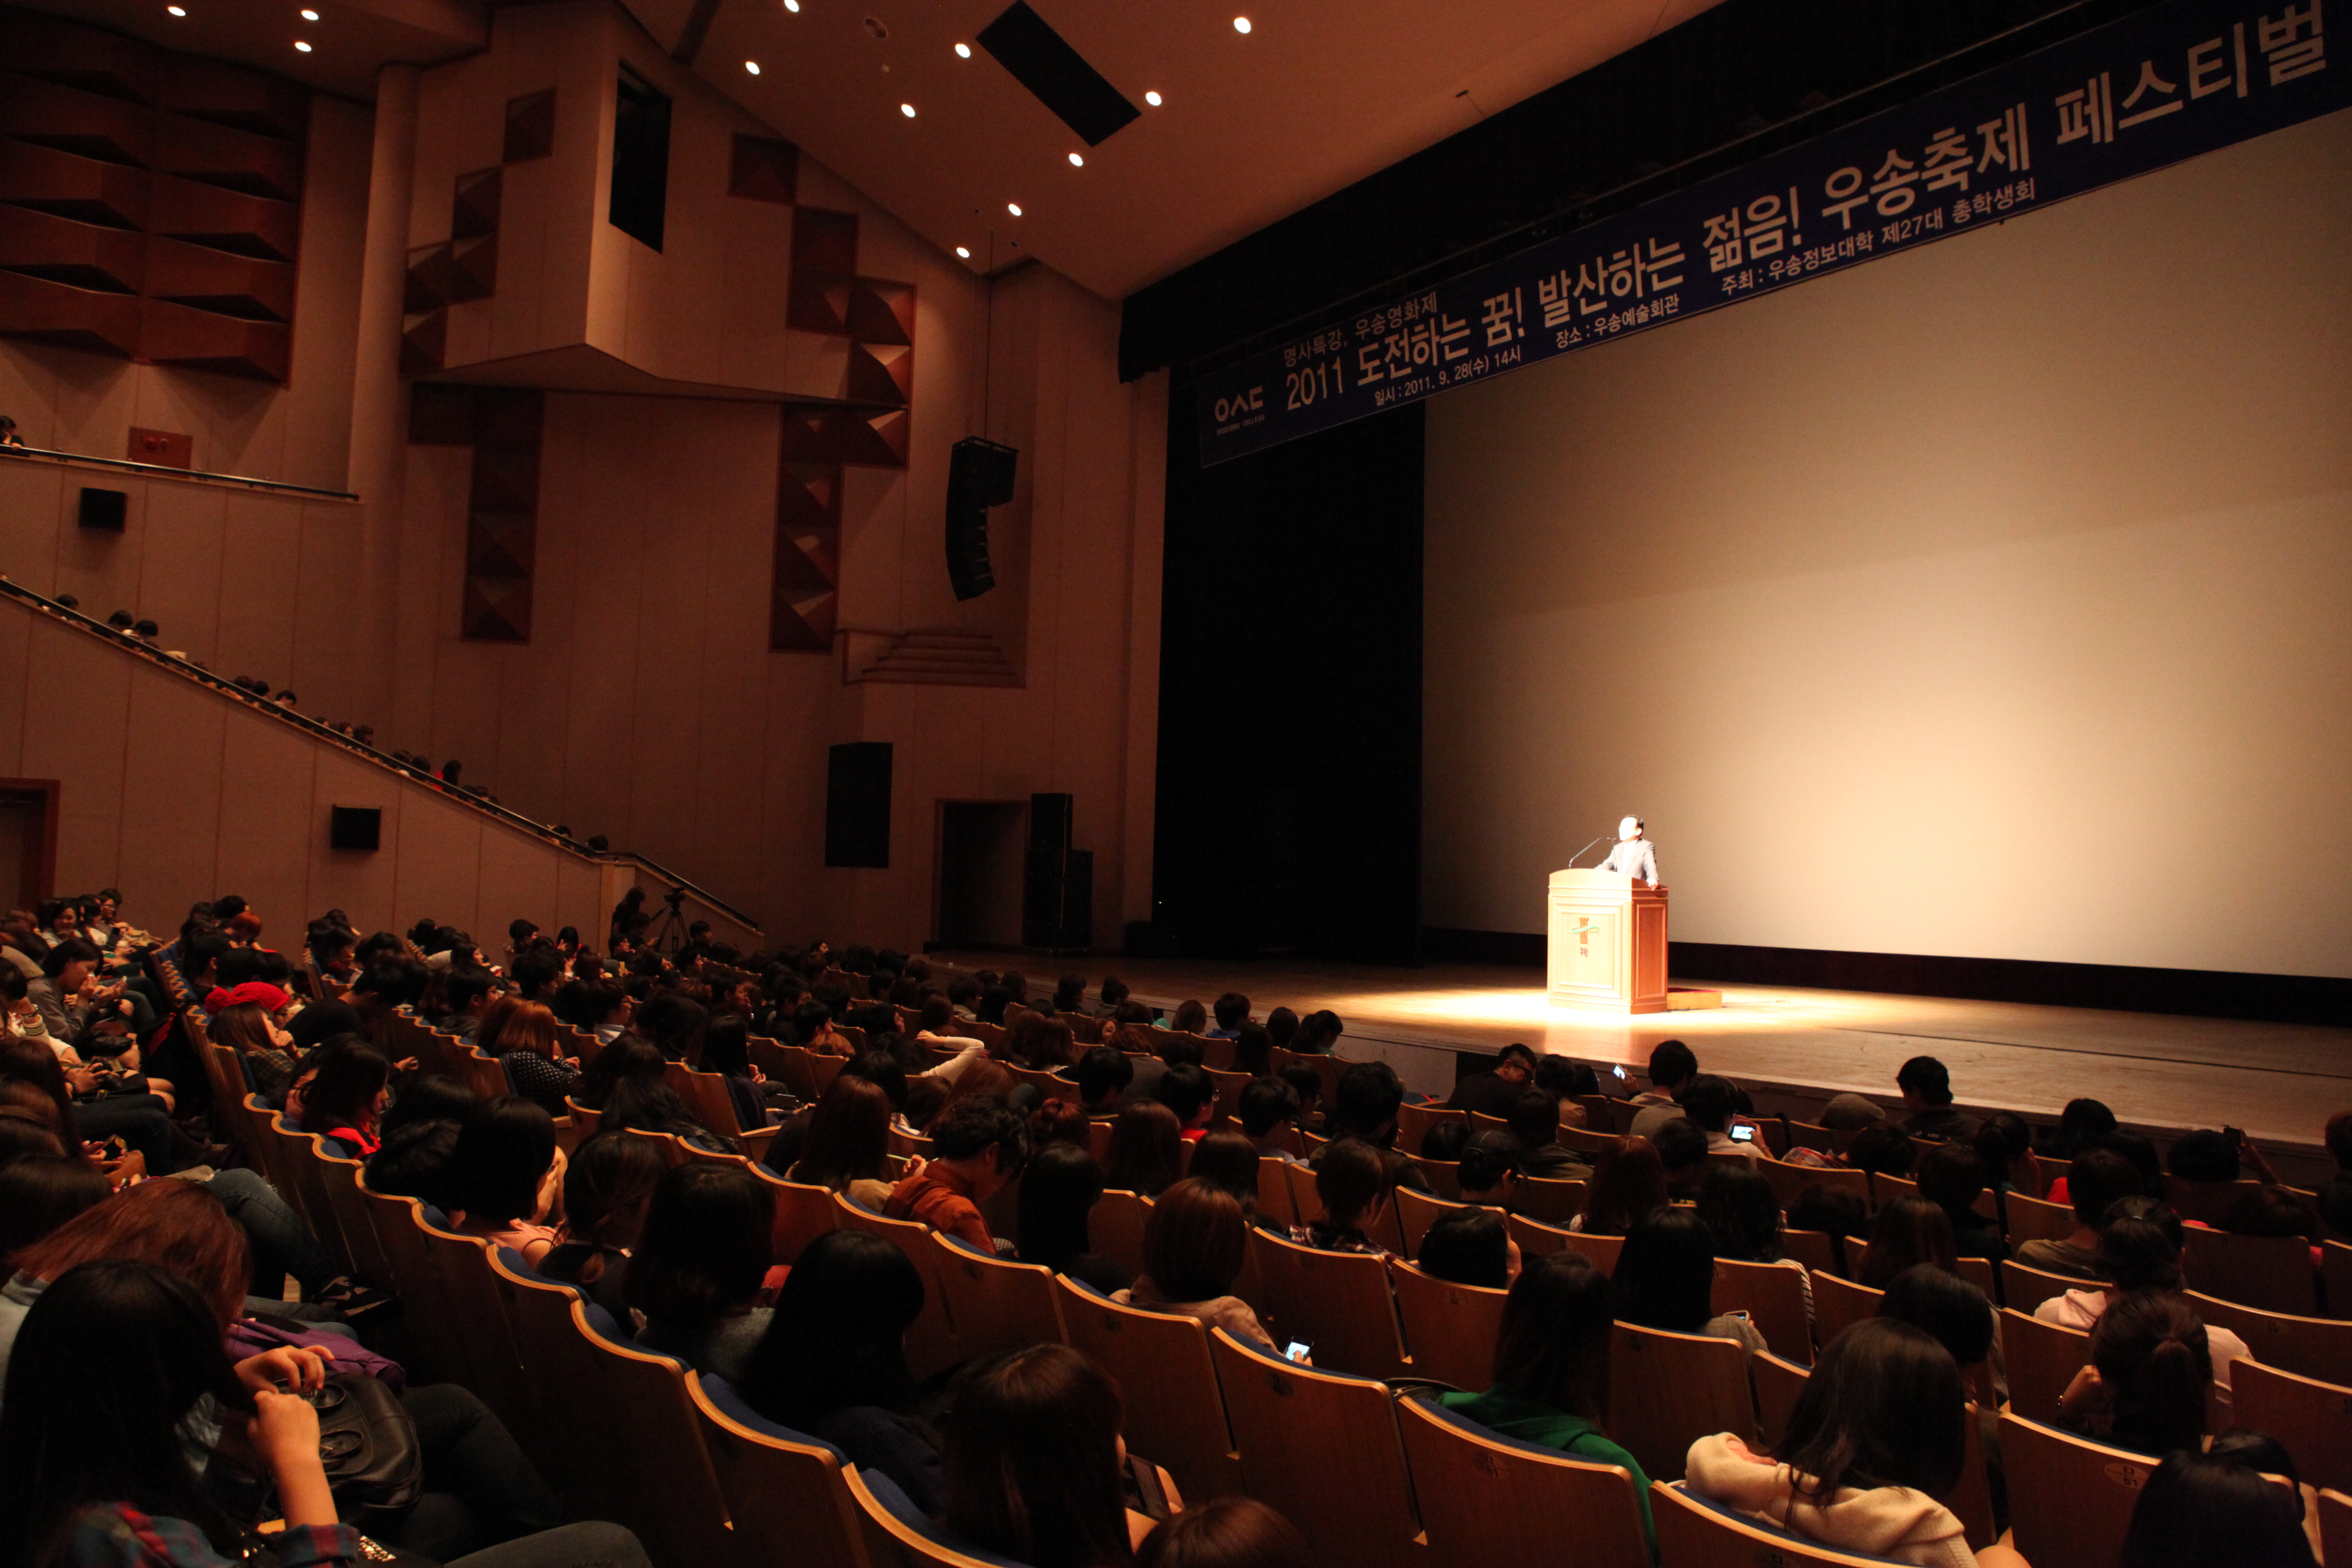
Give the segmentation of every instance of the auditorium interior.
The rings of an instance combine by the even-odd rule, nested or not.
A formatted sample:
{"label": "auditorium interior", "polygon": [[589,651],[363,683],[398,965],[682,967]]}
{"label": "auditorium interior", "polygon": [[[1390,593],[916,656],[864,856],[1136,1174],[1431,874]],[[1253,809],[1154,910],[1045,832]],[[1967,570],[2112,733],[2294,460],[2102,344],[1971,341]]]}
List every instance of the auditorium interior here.
{"label": "auditorium interior", "polygon": [[0,1565],[470,1568],[1464,1568],[1538,1552],[1578,1568],[2352,1566],[2352,71],[2317,0],[6,0],[0,14]]}

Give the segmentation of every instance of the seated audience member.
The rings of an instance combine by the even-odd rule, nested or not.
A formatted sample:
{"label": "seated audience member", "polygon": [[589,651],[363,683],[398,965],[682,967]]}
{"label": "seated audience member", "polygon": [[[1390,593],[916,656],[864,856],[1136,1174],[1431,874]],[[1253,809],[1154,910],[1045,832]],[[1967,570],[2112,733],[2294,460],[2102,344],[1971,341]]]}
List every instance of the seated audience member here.
{"label": "seated audience member", "polygon": [[630,1255],[641,1236],[654,1193],[667,1167],[657,1147],[647,1140],[618,1132],[601,1132],[581,1143],[567,1163],[563,1183],[564,1223],[562,1240],[537,1261],[536,1269],[546,1277],[577,1286],[624,1326],[628,1324],[625,1281]]}
{"label": "seated audience member", "polygon": [[960,1391],[945,1435],[946,1523],[958,1536],[986,1552],[1038,1568],[1095,1568],[1131,1563],[1133,1543],[1151,1521],[1126,1509],[1122,1410],[1118,1385],[1082,1354],[1064,1345],[1045,1344],[1004,1352],[976,1367]]}
{"label": "seated audience member", "polygon": [[860,1205],[879,1214],[888,1203],[892,1184],[888,1177],[889,1135],[892,1109],[888,1095],[878,1084],[844,1071],[824,1089],[809,1119],[797,1162],[791,1165],[786,1180],[840,1192]]}
{"label": "seated audience member", "polygon": [[[2218,1228],[2236,1235],[2311,1240],[2317,1228],[2314,1215],[2284,1187],[2268,1184],[2244,1191],[2220,1214]],[[2321,1255],[2314,1248],[2315,1268]]]}
{"label": "seated audience member", "polygon": [[1737,1117],[1741,1093],[1729,1080],[1712,1074],[1698,1074],[1684,1089],[1681,1099],[1683,1111],[1705,1135],[1708,1152],[1738,1153],[1753,1168],[1764,1152],[1756,1140],[1735,1141],[1728,1132]]}
{"label": "seated audience member", "polygon": [[1114,1121],[1104,1164],[1106,1180],[1112,1189],[1132,1191],[1148,1197],[1156,1197],[1182,1176],[1182,1122],[1172,1109],[1155,1100],[1145,1100],[1125,1105]]}
{"label": "seated audience member", "polygon": [[299,1060],[294,1036],[277,1023],[275,1015],[281,1013],[290,1000],[284,992],[265,983],[252,982],[230,991],[215,989],[206,998],[205,1037],[211,1044],[226,1046],[237,1051],[241,1065],[256,1090],[271,1105],[281,1105],[296,1073]]}
{"label": "seated audience member", "polygon": [[1044,1100],[1029,1112],[1028,1130],[1033,1154],[1055,1142],[1091,1150],[1092,1122],[1078,1105],[1066,1100],[1053,1099]]}
{"label": "seated audience member", "polygon": [[698,1162],[668,1170],[654,1190],[637,1247],[632,1252],[625,1285],[626,1301],[646,1318],[637,1342],[648,1349],[677,1357],[698,1370],[736,1382],[770,1324],[771,1310],[759,1302],[772,1262],[773,1194],[760,1180],[740,1166]]}
{"label": "seated audience member", "polygon": [[1344,1034],[1344,1023],[1334,1011],[1323,1009],[1311,1012],[1299,1019],[1287,1047],[1295,1055],[1330,1055]]}
{"label": "seated audience member", "polygon": [[886,1202],[883,1212],[891,1218],[918,1220],[983,1254],[994,1253],[996,1245],[978,1207],[1020,1175],[1029,1153],[1025,1125],[1021,1115],[1001,1101],[983,1098],[962,1100],[931,1124],[932,1158],[900,1180]]}
{"label": "seated audience member", "polygon": [[1426,1273],[1452,1283],[1494,1289],[1507,1289],[1521,1271],[1523,1259],[1517,1243],[1510,1238],[1505,1216],[1494,1209],[1475,1207],[1463,1210],[1450,1210],[1435,1221],[1424,1235],[1416,1264]]}
{"label": "seated audience member", "polygon": [[1709,1232],[1696,1215],[1685,1209],[1656,1209],[1635,1222],[1628,1232],[1612,1277],[1617,1316],[1622,1322],[1675,1333],[1706,1335],[1734,1341],[1748,1353],[1768,1348],[1763,1336],[1741,1312],[1716,1314],[1711,1304],[1716,1257]]}
{"label": "seated audience member", "polygon": [[730,1014],[714,1017],[706,1031],[699,1069],[719,1075],[726,1084],[738,1131],[761,1130],[772,1123],[771,1102],[783,1107],[793,1102],[788,1092],[769,1083],[762,1070],[749,1059],[749,1027],[741,1016]]}
{"label": "seated audience member", "polygon": [[1958,1256],[1949,1221],[1941,1208],[1921,1197],[1902,1197],[1884,1205],[1873,1218],[1865,1254],[1855,1273],[1855,1283],[1881,1290],[1897,1275],[1916,1264],[1930,1263],[1958,1273]]}
{"label": "seated audience member", "polygon": [[1204,1181],[1191,1178],[1170,1188],[1152,1207],[1146,1221],[1142,1254],[1144,1275],[1111,1299],[1147,1310],[1192,1317],[1206,1325],[1223,1328],[1236,1339],[1271,1350],[1274,1342],[1251,1309],[1231,1291],[1244,1262],[1249,1225],[1242,1205],[1226,1191]]}
{"label": "seated audience member", "polygon": [[1649,1482],[1638,1460],[1603,1435],[1609,1417],[1613,1321],[1612,1282],[1579,1253],[1562,1252],[1530,1258],[1509,1290],[1495,1352],[1492,1386],[1481,1393],[1451,1393],[1438,1398],[1445,1408],[1513,1439],[1554,1448],[1577,1460],[1621,1466],[1630,1473],[1646,1533],[1652,1533]]}
{"label": "seated audience member", "polygon": [[436,1119],[407,1121],[384,1135],[378,1150],[365,1161],[365,1182],[372,1192],[395,1196],[413,1197],[445,1211],[451,1208],[447,1175],[464,1119]]}
{"label": "seated audience member", "polygon": [[1811,1307],[1811,1276],[1802,1264],[1782,1255],[1782,1215],[1778,1198],[1769,1181],[1753,1170],[1720,1163],[1707,1174],[1696,1206],[1696,1215],[1708,1231],[1718,1258],[1741,1262],[1778,1265],[1794,1271],[1801,1283],[1809,1319]]}
{"label": "seated audience member", "polygon": [[2087,1097],[2072,1100],[2063,1108],[2057,1126],[2035,1140],[2037,1153],[2060,1160],[2073,1161],[2088,1149],[2102,1146],[2105,1139],[2119,1127],[2113,1111],[2102,1102]]}
{"label": "seated audience member", "polygon": [[2077,1374],[2059,1401],[2062,1420],[2113,1446],[2159,1458],[2182,1449],[2198,1450],[2203,1447],[2214,1371],[2207,1329],[2183,1296],[2165,1291],[2140,1291],[2115,1296],[2091,1331],[2091,1363]]}
{"label": "seated audience member", "polygon": [[39,1131],[29,1122],[9,1119],[7,1146],[37,1151],[19,1154],[0,1167],[0,1280],[14,1273],[16,1258],[81,1213],[107,1200],[112,1190],[101,1170],[85,1159],[65,1156],[54,1137],[42,1132],[46,1144],[35,1142],[24,1133]]}
{"label": "seated audience member", "polygon": [[1978,1212],[1975,1205],[1989,1185],[1985,1167],[1972,1143],[1948,1141],[1927,1151],[1918,1161],[1916,1173],[1919,1196],[1941,1207],[1952,1227],[1958,1257],[1984,1258],[1996,1264],[2008,1255],[1999,1222]]}
{"label": "seated audience member", "polygon": [[534,1268],[562,1237],[562,1231],[546,1222],[563,1194],[563,1153],[555,1145],[555,1124],[544,1110],[518,1095],[501,1095],[475,1112],[458,1133],[446,1178],[452,1218],[458,1229],[497,1247],[511,1247]]}
{"label": "seated audience member", "polygon": [[1843,1551],[1936,1568],[1967,1568],[1979,1559],[2021,1566],[2021,1560],[1998,1547],[1972,1554],[1948,1501],[1957,1491],[1966,1466],[1966,1391],[1954,1359],[1933,1337],[1907,1323],[1876,1317],[1855,1323],[1825,1346],[1789,1419],[1787,1431],[1769,1453],[1755,1451],[1728,1433],[1702,1438],[1690,1449],[1685,1484],[1696,1496],[1750,1512],[1798,1535]]}
{"label": "seated audience member", "polygon": [[1512,1101],[1507,1115],[1510,1131],[1521,1147],[1519,1161],[1523,1175],[1549,1180],[1586,1180],[1592,1173],[1590,1163],[1558,1142],[1561,1118],[1561,1101],[1542,1087],[1522,1090]]}
{"label": "seated audience member", "polygon": [[1117,1114],[1124,1093],[1134,1079],[1134,1065],[1125,1054],[1109,1046],[1097,1046],[1087,1049],[1070,1076],[1078,1088],[1081,1104],[1090,1117],[1106,1120]]}
{"label": "seated audience member", "polygon": [[1244,1087],[1237,1103],[1241,1130],[1259,1155],[1295,1161],[1296,1121],[1298,1112],[1298,1098],[1295,1089],[1278,1077],[1258,1077]]}
{"label": "seated audience member", "polygon": [[1657,1152],[1670,1199],[1676,1202],[1696,1202],[1710,1168],[1707,1135],[1688,1117],[1676,1116],[1660,1123],[1649,1140]]}
{"label": "seated audience member", "polygon": [[[1396,1117],[1406,1091],[1395,1070],[1384,1062],[1351,1064],[1340,1077],[1326,1130],[1334,1142],[1353,1138],[1379,1152],[1387,1169],[1389,1185],[1429,1192],[1427,1180],[1407,1156],[1392,1148],[1397,1132]],[[1318,1168],[1328,1146],[1311,1154],[1308,1163]]]}
{"label": "seated audience member", "polygon": [[1432,1122],[1424,1133],[1418,1152],[1421,1159],[1457,1164],[1472,1133],[1466,1121],[1447,1120]]}
{"label": "seated audience member", "polygon": [[1820,1232],[1829,1237],[1833,1262],[1832,1271],[1850,1279],[1848,1241],[1865,1237],[1868,1221],[1867,1208],[1860,1194],[1815,1184],[1801,1190],[1787,1210],[1787,1228],[1793,1230]]}
{"label": "seated audience member", "polygon": [[2045,1272],[2094,1280],[2101,1279],[2095,1254],[2099,1229],[2112,1205],[2125,1198],[2144,1195],[2146,1189],[2139,1169],[2120,1154],[2103,1147],[2092,1147],[2074,1156],[2068,1176],[2068,1199],[2076,1218],[2075,1229],[2063,1240],[2032,1239],[2018,1247],[2015,1259],[2023,1266]]}
{"label": "seated audience member", "polygon": [[1180,1123],[1180,1137],[1183,1142],[1195,1142],[1205,1133],[1216,1110],[1214,1088],[1204,1068],[1190,1063],[1171,1065],[1162,1076],[1157,1095],[1160,1102],[1176,1115]]}
{"label": "seated audience member", "polygon": [[[2094,1247],[2094,1266],[2107,1288],[2075,1289],[2040,1302],[2032,1314],[2042,1321],[2087,1331],[2093,1330],[2114,1299],[2140,1292],[2180,1293],[2184,1288],[2180,1265],[2182,1221],[2171,1208],[2150,1197],[2130,1197],[2112,1205]],[[2206,1333],[2216,1382],[2227,1391],[2233,1362],[2254,1360],[2243,1339],[2226,1327],[2208,1324]]]}
{"label": "seated audience member", "polygon": [[1908,1059],[1898,1071],[1895,1082],[1902,1092],[1907,1115],[1901,1127],[1915,1139],[1965,1142],[1974,1138],[1979,1124],[1977,1119],[1956,1110],[1948,1069],[1937,1058],[1923,1056]]}
{"label": "seated audience member", "polygon": [[1068,1025],[1044,1012],[1024,1012],[1009,1026],[1000,1051],[989,1053],[994,1058],[1035,1070],[1050,1071],[1067,1066],[1073,1058],[1075,1037]]}
{"label": "seated audience member", "polygon": [[2185,1449],[2165,1458],[2138,1494],[2117,1563],[2119,1568],[2210,1568],[2225,1563],[2245,1568],[2318,1568],[2298,1487],[2286,1484],[2269,1463],[2247,1463],[2217,1445],[2211,1454]]}
{"label": "seated audience member", "polygon": [[1501,1047],[1489,1068],[1458,1078],[1446,1104],[1448,1109],[1467,1110],[1498,1118],[1507,1117],[1521,1091],[1531,1085],[1536,1065],[1536,1055],[1528,1046],[1517,1043]]}
{"label": "seated audience member", "polygon": [[1170,1021],[1169,1026],[1171,1031],[1183,1034],[1204,1037],[1209,1016],[1206,1007],[1196,999],[1188,999],[1179,1005]]}
{"label": "seated audience member", "polygon": [[1951,1354],[1964,1376],[1995,1360],[1999,1311],[1975,1284],[1934,1264],[1917,1264],[1896,1276],[1888,1283],[1874,1316],[1909,1323],[1930,1334]]}
{"label": "seated audience member", "polygon": [[430,1020],[431,1026],[438,1032],[453,1033],[469,1045],[477,1042],[482,1019],[498,996],[498,981],[488,971],[470,968],[453,969],[440,985],[445,1010]]}
{"label": "seated audience member", "polygon": [[1295,1242],[1327,1251],[1388,1255],[1367,1233],[1383,1213],[1391,1191],[1381,1151],[1354,1138],[1345,1138],[1324,1146],[1315,1168],[1315,1188],[1324,1213],[1315,1219],[1293,1227],[1289,1238]]}
{"label": "seated audience member", "polygon": [[[131,1563],[216,1568],[246,1554],[250,1530],[215,1501],[191,1460],[191,1415],[202,1409],[203,1430],[231,1435],[274,1483],[275,1508],[287,1528],[273,1542],[273,1556],[288,1564],[364,1562],[359,1531],[341,1522],[320,1454],[318,1413],[303,1395],[320,1385],[324,1359],[315,1352],[281,1349],[234,1364],[223,1346],[223,1328],[194,1285],[161,1266],[135,1261],[94,1261],[63,1273],[26,1317],[0,1426],[0,1560],[80,1568]],[[534,1538],[513,1560],[542,1564],[648,1568],[636,1539],[615,1525],[575,1524]],[[421,1501],[399,1543],[417,1537]]]}
{"label": "seated audience member", "polygon": [[1064,1273],[1106,1294],[1127,1289],[1134,1282],[1127,1271],[1092,1249],[1089,1233],[1090,1215],[1106,1189],[1104,1173],[1086,1147],[1066,1142],[1053,1142],[1037,1149],[1031,1156],[1022,1176],[1017,1219],[1019,1260]]}
{"label": "seated audience member", "polygon": [[2352,1110],[2336,1112],[2328,1119],[2324,1128],[2324,1145],[2336,1163],[2336,1173],[2320,1184],[2316,1195],[2316,1208],[2336,1239],[2352,1237]]}
{"label": "seated audience member", "polygon": [[1250,1002],[1248,997],[1238,993],[1229,992],[1220,995],[1213,1005],[1214,1027],[1205,1031],[1206,1038],[1235,1039],[1241,1028],[1249,1022]]}
{"label": "seated audience member", "polygon": [[1633,1136],[1650,1138],[1665,1121],[1684,1115],[1677,1098],[1682,1088],[1698,1075],[1697,1062],[1690,1047],[1681,1040],[1669,1039],[1654,1047],[1649,1060],[1649,1089],[1633,1096],[1631,1102],[1637,1110],[1629,1132]]}
{"label": "seated audience member", "polygon": [[1520,1145],[1508,1131],[1485,1129],[1474,1132],[1465,1143],[1460,1155],[1457,1175],[1461,1202],[1503,1208],[1513,1206],[1519,1173]]}
{"label": "seated audience member", "polygon": [[1320,1072],[1309,1063],[1294,1061],[1276,1071],[1276,1076],[1290,1086],[1297,1099],[1299,1108],[1293,1124],[1303,1133],[1327,1132],[1324,1123],[1325,1082]]}
{"label": "seated audience member", "polygon": [[1297,1035],[1299,1020],[1296,1012],[1286,1006],[1277,1006],[1267,1014],[1265,1022],[1271,1046],[1276,1049],[1288,1050]]}
{"label": "seated audience member", "polygon": [[1270,1034],[1260,1025],[1244,1022],[1235,1030],[1232,1070],[1257,1077],[1272,1071],[1272,1042]]}
{"label": "seated audience member", "polygon": [[1588,1096],[1598,1097],[1601,1092],[1599,1078],[1591,1065],[1556,1055],[1545,1055],[1537,1061],[1534,1086],[1553,1097],[1559,1108],[1561,1124],[1581,1128],[1587,1125],[1587,1111],[1579,1098]]}
{"label": "seated audience member", "polygon": [[551,1009],[538,1002],[518,1002],[500,1017],[495,1036],[478,1047],[500,1061],[515,1093],[528,1099],[554,1116],[566,1113],[565,1100],[579,1088],[583,1078],[576,1061],[562,1055],[557,1047],[556,1021]]}
{"label": "seated audience member", "polygon": [[1668,1204],[1669,1198],[1663,1164],[1655,1146],[1647,1139],[1628,1136],[1601,1154],[1588,1188],[1583,1211],[1572,1219],[1569,1228],[1585,1235],[1622,1237],[1645,1215]]}
{"label": "seated audience member", "polygon": [[889,1242],[858,1230],[835,1229],[809,1243],[785,1279],[766,1331],[748,1360],[737,1389],[745,1402],[769,1419],[840,1447],[852,1464],[886,1474],[926,1513],[938,1514],[946,1503],[938,1436],[916,1415],[916,1382],[907,1361],[904,1341],[925,1304],[925,1285],[912,1262]]}
{"label": "seated audience member", "polygon": [[1090,1016],[1085,998],[1085,977],[1078,975],[1065,975],[1058,981],[1052,1005],[1054,1013],[1084,1016]]}
{"label": "seated audience member", "polygon": [[1186,1173],[1189,1176],[1207,1180],[1232,1194],[1255,1223],[1256,1213],[1259,1156],[1245,1136],[1230,1129],[1204,1135],[1196,1143]]}
{"label": "seated audience member", "polygon": [[1278,1512],[1264,1503],[1236,1495],[1194,1503],[1158,1524],[1137,1550],[1136,1568],[1313,1568],[1318,1560],[1304,1536]]}
{"label": "seated audience member", "polygon": [[2017,1113],[2002,1110],[1985,1116],[1972,1142],[1989,1184],[1998,1194],[2022,1191],[2037,1196],[2041,1190],[2041,1173],[2031,1145],[2031,1128]]}
{"label": "seated audience member", "polygon": [[1917,1146],[1898,1126],[1881,1121],[1860,1129],[1847,1144],[1843,1160],[1846,1166],[1873,1176],[1885,1174],[1909,1180],[1916,1163]]}
{"label": "seated audience member", "polygon": [[[365,1160],[379,1149],[378,1120],[390,1100],[391,1063],[381,1051],[355,1037],[339,1037],[314,1053],[306,1068],[308,1081],[299,1090],[299,1123],[305,1131],[321,1134],[329,1142],[329,1153]],[[297,1108],[289,1089],[289,1113]]]}

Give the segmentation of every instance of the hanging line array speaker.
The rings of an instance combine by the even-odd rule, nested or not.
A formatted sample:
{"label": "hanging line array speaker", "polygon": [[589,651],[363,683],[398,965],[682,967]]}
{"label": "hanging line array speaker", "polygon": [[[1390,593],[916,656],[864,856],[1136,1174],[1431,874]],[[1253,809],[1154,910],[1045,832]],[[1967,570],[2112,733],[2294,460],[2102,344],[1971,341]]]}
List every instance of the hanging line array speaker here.
{"label": "hanging line array speaker", "polygon": [[994,587],[987,539],[987,509],[1007,503],[1013,497],[1018,453],[1014,447],[979,437],[966,437],[952,447],[945,523],[946,562],[957,600],[975,598]]}

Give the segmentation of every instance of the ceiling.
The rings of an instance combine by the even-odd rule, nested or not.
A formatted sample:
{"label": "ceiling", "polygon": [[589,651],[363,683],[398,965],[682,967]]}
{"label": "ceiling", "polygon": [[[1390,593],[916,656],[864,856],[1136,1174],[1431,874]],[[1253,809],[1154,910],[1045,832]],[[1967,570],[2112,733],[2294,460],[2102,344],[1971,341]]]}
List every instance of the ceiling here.
{"label": "ceiling", "polygon": [[[1473,123],[1630,48],[1717,3],[1707,0],[1030,0],[1045,20],[1140,110],[1142,116],[1090,149],[974,40],[1009,0],[717,0],[694,66],[705,79],[946,250],[968,249],[975,269],[1037,258],[1105,298],[1118,299]],[[372,100],[381,63],[445,61],[484,47],[487,12],[478,0],[31,0],[37,6],[193,53],[251,64],[343,96]],[[621,0],[665,49],[676,49],[695,18],[698,0]]]}
{"label": "ceiling", "polygon": [[[795,15],[779,0],[721,0],[695,63],[698,73],[945,249],[970,248],[973,266],[1002,265],[1033,255],[1105,298],[1117,299],[1527,97],[1622,52],[1714,4],[1715,0],[1031,0],[1043,17],[1139,110],[1142,117],[1091,149],[976,44],[969,60],[955,54],[1005,7],[1004,0],[801,0]],[[624,0],[659,42],[674,47],[688,26],[696,0]]]}

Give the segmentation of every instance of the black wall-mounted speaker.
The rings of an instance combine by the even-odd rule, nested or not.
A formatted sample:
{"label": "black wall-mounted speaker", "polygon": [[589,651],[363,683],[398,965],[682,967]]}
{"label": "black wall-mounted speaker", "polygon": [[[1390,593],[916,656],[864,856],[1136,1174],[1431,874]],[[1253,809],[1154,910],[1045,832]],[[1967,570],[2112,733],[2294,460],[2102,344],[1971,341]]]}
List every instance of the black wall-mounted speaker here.
{"label": "black wall-mounted speaker", "polygon": [[825,866],[879,869],[888,868],[893,756],[891,742],[851,742],[829,748],[825,827]]}
{"label": "black wall-mounted speaker", "polygon": [[977,437],[968,437],[952,447],[945,522],[947,564],[953,590],[959,601],[976,597],[991,590],[994,584],[987,542],[987,509],[1009,502],[1013,492],[1018,454],[1015,447]]}
{"label": "black wall-mounted speaker", "polygon": [[78,520],[80,528],[122,532],[126,531],[127,510],[127,492],[117,490],[85,487],[80,489]]}
{"label": "black wall-mounted speaker", "polygon": [[330,842],[332,849],[373,852],[381,848],[382,809],[373,807],[335,805],[331,808]]}

